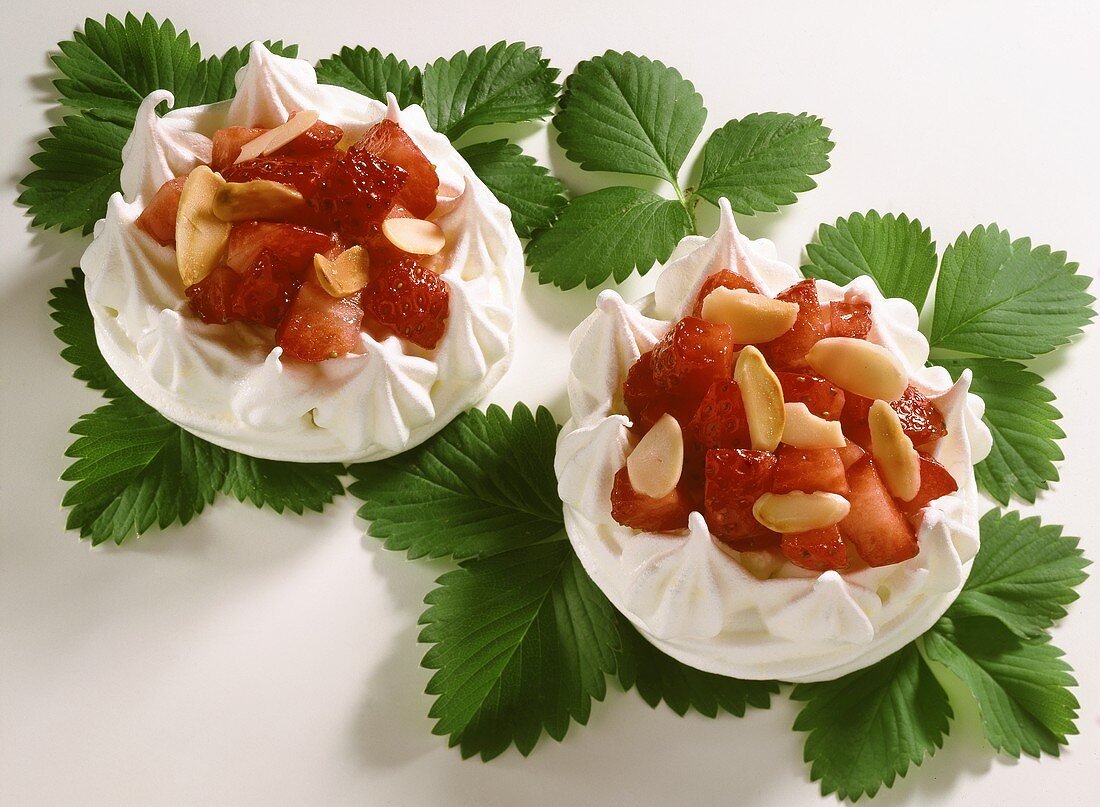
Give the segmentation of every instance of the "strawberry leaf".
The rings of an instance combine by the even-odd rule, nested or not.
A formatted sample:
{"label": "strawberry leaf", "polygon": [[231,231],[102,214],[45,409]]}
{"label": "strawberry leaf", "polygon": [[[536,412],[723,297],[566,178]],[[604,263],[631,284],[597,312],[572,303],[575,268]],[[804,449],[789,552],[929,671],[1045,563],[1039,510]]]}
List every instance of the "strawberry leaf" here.
{"label": "strawberry leaf", "polygon": [[85,296],[83,272],[78,268],[73,268],[71,277],[65,280],[64,285],[52,289],[49,304],[52,310],[51,317],[59,326],[53,332],[66,346],[61,352],[61,357],[74,366],[73,376],[93,389],[102,391],[107,398],[114,398],[132,395],[106,362],[99,350],[95,337],[93,319]]}
{"label": "strawberry leaf", "polygon": [[337,54],[322,60],[316,66],[318,80],[323,83],[341,86],[371,98],[385,102],[387,93],[393,93],[402,108],[422,102],[421,70],[390,54],[385,56],[376,48],[366,49],[358,45],[354,48],[345,47]]}
{"label": "strawberry leaf", "polygon": [[500,201],[511,210],[513,227],[521,238],[530,238],[533,232],[550,226],[567,203],[562,183],[517,146],[504,139],[464,146],[459,152],[478,176]]}
{"label": "strawberry leaf", "polygon": [[258,507],[266,506],[278,513],[288,510],[301,516],[306,510],[321,512],[325,506],[345,492],[339,477],[346,471],[340,463],[297,463],[262,459],[227,451],[228,465],[222,491],[242,501],[249,501]]}

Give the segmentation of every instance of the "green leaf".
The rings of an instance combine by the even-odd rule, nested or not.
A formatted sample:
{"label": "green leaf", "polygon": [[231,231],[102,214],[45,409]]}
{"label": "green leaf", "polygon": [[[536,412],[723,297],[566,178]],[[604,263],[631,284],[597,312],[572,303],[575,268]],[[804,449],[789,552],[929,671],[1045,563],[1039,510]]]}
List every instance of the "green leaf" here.
{"label": "green leaf", "polygon": [[1019,637],[1025,638],[1039,635],[1066,615],[1065,606],[1079,598],[1074,589],[1088,577],[1083,570],[1088,565],[1076,538],[1062,535],[1062,526],[1042,525],[1037,517],[1022,519],[1017,512],[1003,513],[995,508],[984,515],[980,522],[981,546],[964,589],[951,607],[951,616],[957,619],[965,617],[988,617],[998,620]]}
{"label": "green leaf", "polygon": [[86,19],[84,30],[75,32],[73,40],[59,43],[61,53],[52,58],[64,77],[54,81],[62,103],[78,110],[95,109],[103,117],[122,123],[132,123],[139,104],[153,89],[168,89],[173,91],[178,107],[202,103],[206,77],[198,45],[192,44],[186,31],[177,33],[171,22],[158,23],[149,13],[141,20],[128,13],[123,22],[109,15],[104,25],[92,19]]}
{"label": "green leaf", "polygon": [[982,397],[986,405],[984,420],[993,435],[993,445],[989,456],[976,466],[976,478],[979,485],[1001,504],[1008,504],[1012,494],[1032,503],[1039,490],[1048,489],[1049,482],[1058,480],[1058,472],[1053,462],[1063,459],[1063,453],[1055,442],[1066,435],[1056,423],[1063,415],[1051,404],[1056,397],[1040,383],[1042,379],[1019,363],[992,359],[940,360],[956,379],[967,366],[973,373],[972,391]]}
{"label": "green leaf", "polygon": [[986,738],[995,749],[1015,757],[1023,753],[1037,757],[1043,752],[1057,757],[1068,736],[1078,733],[1074,722],[1080,705],[1068,688],[1076,685],[1069,666],[1061,659],[1063,652],[1049,643],[1047,635],[1022,640],[998,622],[990,619],[953,619],[951,610],[922,639],[928,659],[941,663],[960,678],[977,700]]}
{"label": "green leaf", "polygon": [[662,700],[678,715],[683,716],[690,708],[712,719],[718,715],[719,710],[741,717],[749,706],[765,709],[771,706],[771,695],[778,693],[779,683],[772,681],[755,681],[741,680],[701,671],[683,664],[659,650],[643,637],[626,619],[619,616],[618,626],[623,648],[617,659],[618,675],[624,689],[628,690],[636,686],[639,694],[647,704],[655,708]]}
{"label": "green leaf", "polygon": [[885,296],[907,299],[920,311],[923,307],[936,270],[937,254],[929,229],[923,228],[919,220],[911,220],[904,214],[882,216],[872,209],[865,215],[853,212],[847,219],[838,218],[834,226],[823,224],[818,228],[817,241],[806,246],[809,264],[802,267],[803,274],[844,285],[860,275],[871,276]]}
{"label": "green leaf", "polygon": [[[205,78],[201,93],[201,100],[194,103],[213,103],[234,97],[236,90],[235,78],[237,73],[248,61],[249,47],[240,48],[232,48],[220,57],[216,56],[204,60],[201,65]],[[290,58],[297,57],[298,46],[284,44],[281,40],[264,42],[265,47],[272,53]],[[183,106],[177,96],[176,107]],[[173,90],[173,86],[165,86],[165,89]]]}
{"label": "green leaf", "polygon": [[571,160],[587,170],[647,175],[663,179],[677,186],[677,174],[689,151],[700,135],[707,114],[702,99],[690,81],[684,79],[678,71],[659,62],[633,54],[608,51],[603,55],[581,63],[567,79],[554,124],[559,131],[558,142]]}
{"label": "green leaf", "polygon": [[63,480],[76,482],[66,493],[62,505],[72,508],[67,521],[68,529],[77,529],[95,545],[111,539],[120,544],[129,536],[143,533],[154,525],[163,528],[176,521],[186,524],[213,500],[226,474],[226,452],[187,433],[132,395],[118,398],[80,419],[70,431],[79,436],[65,454],[77,460],[61,475]]}
{"label": "green leaf", "polygon": [[563,529],[562,505],[557,493],[553,462],[558,427],[547,409],[540,407],[534,416],[524,404],[517,404],[510,418],[501,407],[491,405],[485,413],[473,410],[457,417],[436,436],[405,453],[389,459],[354,466],[349,470],[357,480],[348,490],[364,502],[358,514],[370,522],[369,534],[384,539],[386,549],[407,552],[409,558],[451,556],[460,559],[488,555],[548,538]]}
{"label": "green leaf", "polygon": [[38,168],[21,181],[25,189],[16,201],[29,207],[33,225],[44,228],[58,227],[62,231],[80,228],[85,235],[91,233],[95,223],[104,216],[110,196],[120,190],[121,151],[130,133],[126,127],[89,114],[64,118],[62,125],[50,128],[50,136],[39,142],[40,151],[32,156],[30,161]]}
{"label": "green leaf", "polygon": [[562,211],[555,225],[534,235],[527,248],[528,265],[538,273],[540,283],[552,283],[563,289],[571,289],[584,281],[590,289],[613,275],[617,282],[622,282],[636,269],[644,275],[656,262],[666,260],[679,241],[691,232],[692,225],[686,209],[678,201],[665,199],[649,191],[631,187],[610,187],[574,198]]}
{"label": "green leaf", "polygon": [[571,720],[586,724],[593,699],[602,700],[606,690],[605,675],[614,670],[618,639],[615,610],[586,575],[568,542],[560,540],[515,549],[490,557],[465,562],[459,570],[443,575],[424,601],[430,605],[419,621],[425,625],[419,640],[433,645],[422,660],[423,667],[436,670],[425,691],[437,697],[428,715],[437,720],[433,733],[450,736],[450,746],[460,745],[463,758],[478,754],[487,761],[514,744],[523,756],[531,752],[543,730],[559,742],[565,735]]}
{"label": "green leaf", "polygon": [[316,66],[318,80],[323,83],[341,86],[385,103],[387,92],[392,92],[402,108],[422,102],[421,70],[390,54],[385,56],[376,48],[366,49],[358,45],[354,48],[345,47],[331,57],[320,61]]}
{"label": "green leaf", "polygon": [[325,506],[345,492],[339,477],[346,472],[340,463],[298,463],[261,459],[228,451],[228,467],[222,490],[240,501],[250,501],[258,507],[268,506],[279,514],[289,510],[300,515],[306,510],[321,512]]}
{"label": "green leaf", "polygon": [[827,682],[797,685],[791,695],[793,700],[806,702],[794,724],[794,730],[807,732],[804,759],[811,764],[811,779],[820,782],[823,796],[835,792],[840,799],[858,800],[863,795],[873,797],[883,785],[892,787],[897,776],[904,777],[912,764],[919,765],[941,747],[953,715],[947,696],[913,643],[874,665]]}
{"label": "green leaf", "polygon": [[1077,272],[1077,263],[1067,263],[1065,252],[1053,252],[1047,245],[1032,248],[1030,238],[1012,240],[1008,233],[991,224],[960,236],[944,253],[936,292],[930,342],[932,347],[994,358],[1023,359],[1043,354],[1071,340],[1094,316],[1092,296],[1086,292],[1091,279]]}
{"label": "green leaf", "polygon": [[551,225],[567,202],[563,194],[565,189],[562,183],[517,146],[504,139],[466,146],[458,151],[477,175],[503,204],[511,210],[513,227],[521,238],[529,238],[535,231]]}
{"label": "green leaf", "polygon": [[549,66],[549,61],[541,57],[541,47],[528,47],[522,42],[513,43],[499,42],[490,48],[480,47],[469,53],[460,52],[448,59],[440,58],[425,68],[423,76],[423,106],[429,122],[434,129],[454,140],[476,126],[501,123],[516,123],[539,119],[548,115],[556,99],[558,86],[555,81],[559,71]]}
{"label": "green leaf", "polygon": [[817,185],[810,175],[822,173],[829,167],[828,155],[835,144],[829,139],[830,131],[819,118],[804,113],[796,115],[770,112],[751,114],[739,120],[732,120],[711,135],[702,152],[702,172],[698,195],[716,205],[721,197],[728,198],[733,210],[750,216],[758,211],[772,212],[797,201],[796,194],[814,189]]}
{"label": "green leaf", "polygon": [[114,398],[131,394],[107,363],[100,352],[95,338],[93,321],[84,290],[84,276],[80,268],[73,268],[71,277],[65,280],[64,285],[52,289],[49,304],[52,310],[51,317],[59,326],[53,332],[66,346],[61,352],[61,357],[76,367],[72,375],[93,389],[102,391],[107,398]]}

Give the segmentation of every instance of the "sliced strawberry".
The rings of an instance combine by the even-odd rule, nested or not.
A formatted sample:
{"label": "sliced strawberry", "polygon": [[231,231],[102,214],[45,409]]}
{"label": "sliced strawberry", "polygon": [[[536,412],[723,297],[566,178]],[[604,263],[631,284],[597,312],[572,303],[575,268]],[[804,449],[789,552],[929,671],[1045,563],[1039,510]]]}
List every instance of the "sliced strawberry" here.
{"label": "sliced strawberry", "polygon": [[702,303],[709,294],[717,288],[742,289],[754,293],[760,293],[758,288],[754,283],[738,273],[728,269],[723,269],[709,276],[702,285],[697,296],[695,305],[692,311],[692,316],[701,317]]}
{"label": "sliced strawberry", "polygon": [[333,236],[324,232],[301,226],[283,223],[250,221],[237,223],[231,229],[226,252],[226,262],[231,268],[243,273],[250,269],[264,250],[283,263],[286,269],[303,280],[307,271],[311,268],[314,254],[328,252],[333,246]]}
{"label": "sliced strawberry", "polygon": [[839,420],[845,403],[845,392],[823,378],[804,373],[776,372],[781,385],[785,402],[794,403],[800,402],[806,405],[809,411],[819,417],[829,420]]}
{"label": "sliced strawberry", "polygon": [[810,493],[818,491],[834,493],[845,496],[850,492],[841,455],[837,449],[802,449],[787,445],[781,445],[776,453],[777,462],[775,468],[772,491],[776,493],[799,491]]}
{"label": "sliced strawberry", "polygon": [[349,152],[346,159],[327,164],[312,196],[307,196],[307,200],[318,214],[326,217],[351,240],[361,241],[375,232],[408,180],[408,172],[364,150]]}
{"label": "sliced strawberry", "polygon": [[233,319],[233,301],[241,280],[238,273],[226,266],[217,266],[203,280],[187,288],[186,293],[192,308],[204,322],[215,324],[225,324]]}
{"label": "sliced strawberry", "polygon": [[920,485],[917,495],[911,500],[907,502],[899,502],[900,509],[908,515],[913,515],[934,500],[958,491],[958,484],[945,467],[930,456],[920,454]]}
{"label": "sliced strawberry", "polygon": [[846,392],[840,419],[845,436],[865,449],[870,450],[870,435],[868,425],[869,410],[874,400],[850,392]]}
{"label": "sliced strawberry", "polygon": [[806,279],[779,293],[775,299],[796,303],[800,309],[795,322],[790,330],[779,337],[759,346],[772,369],[778,371],[798,371],[806,369],[805,355],[814,344],[826,335],[815,283],[813,279]]}
{"label": "sliced strawberry", "polygon": [[686,430],[688,435],[703,449],[718,449],[749,448],[751,444],[745,410],[739,386],[732,380],[721,380],[713,383],[699,405]]}
{"label": "sliced strawberry", "polygon": [[845,337],[862,339],[867,337],[872,325],[870,304],[865,302],[853,302],[837,301],[830,303],[830,320],[829,335],[835,337]]}
{"label": "sliced strawberry", "polygon": [[321,192],[325,177],[333,166],[344,165],[343,154],[334,149],[307,155],[275,155],[257,158],[230,165],[221,172],[224,179],[231,182],[244,182],[255,179],[264,179],[288,185],[298,190],[309,203],[316,204],[316,199]]}
{"label": "sliced strawberry", "polygon": [[175,244],[175,229],[179,203],[186,177],[180,177],[167,181],[162,185],[136,220],[137,226],[151,236],[160,244],[166,246]]}
{"label": "sliced strawberry", "polygon": [[848,471],[848,479],[851,491],[848,497],[851,505],[849,513],[839,524],[840,535],[854,547],[865,562],[873,568],[898,563],[913,557],[918,553],[919,547],[914,531],[883,483],[871,459],[868,455],[855,463]]}
{"label": "sliced strawberry", "polygon": [[446,284],[439,276],[411,260],[403,260],[386,264],[373,276],[366,290],[364,301],[365,310],[375,320],[387,326],[398,335],[422,347],[430,349],[435,347],[444,334],[449,308],[449,292]]}
{"label": "sliced strawberry", "polygon": [[709,322],[693,317],[686,317],[675,324],[653,349],[653,377],[657,386],[696,406],[714,382],[732,377],[733,337],[728,326]]}
{"label": "sliced strawberry", "polygon": [[842,570],[847,568],[849,564],[846,545],[841,537],[837,525],[801,533],[783,534],[780,546],[781,551],[786,558],[799,567],[813,571]]}
{"label": "sliced strawberry", "polygon": [[900,400],[891,402],[891,406],[898,414],[905,433],[915,446],[924,445],[945,436],[947,432],[944,417],[935,404],[910,384]]}
{"label": "sliced strawberry", "polygon": [[[671,412],[680,420],[681,416],[677,412],[678,399],[664,390],[657,387],[653,379],[653,352],[648,350],[629,369],[623,387],[623,399],[632,422],[633,429],[639,436],[648,431],[658,419],[667,412]],[[686,414],[685,420],[692,415]]]}
{"label": "sliced strawberry", "polygon": [[300,284],[279,260],[268,251],[264,249],[250,269],[243,273],[234,295],[232,307],[232,319],[255,323],[275,328],[279,326]]}
{"label": "sliced strawberry", "polygon": [[659,499],[646,496],[635,491],[630,482],[626,466],[616,473],[611,494],[612,516],[616,522],[632,528],[649,532],[667,532],[686,528],[691,510],[690,501],[678,487],[669,494]]}
{"label": "sliced strawberry", "polygon": [[309,155],[334,149],[343,138],[344,134],[342,128],[318,121],[303,133],[274,153],[278,155]]}
{"label": "sliced strawberry", "polygon": [[425,218],[436,208],[439,180],[434,166],[409,136],[397,123],[387,119],[380,122],[367,131],[360,140],[349,149],[349,155],[361,152],[368,152],[392,165],[401,166],[408,174],[407,182],[397,195],[397,200],[417,218]]}
{"label": "sliced strawberry", "polygon": [[360,328],[364,314],[359,302],[359,294],[341,298],[332,297],[312,281],[301,286],[285,314],[276,334],[276,341],[286,356],[309,362],[316,362],[341,356],[353,351],[360,345],[361,333]]}
{"label": "sliced strawberry", "polygon": [[243,146],[268,130],[261,128],[237,127],[226,127],[216,131],[213,137],[213,145],[211,167],[215,172],[221,172],[233,165],[239,156]]}
{"label": "sliced strawberry", "polygon": [[775,545],[779,538],[758,523],[752,513],[753,503],[764,493],[770,489],[777,459],[771,452],[745,449],[714,449],[706,453],[704,515],[711,531],[718,538],[736,549],[752,549]]}
{"label": "sliced strawberry", "polygon": [[846,471],[849,468],[865,456],[866,451],[857,444],[848,439],[845,447],[837,450]]}

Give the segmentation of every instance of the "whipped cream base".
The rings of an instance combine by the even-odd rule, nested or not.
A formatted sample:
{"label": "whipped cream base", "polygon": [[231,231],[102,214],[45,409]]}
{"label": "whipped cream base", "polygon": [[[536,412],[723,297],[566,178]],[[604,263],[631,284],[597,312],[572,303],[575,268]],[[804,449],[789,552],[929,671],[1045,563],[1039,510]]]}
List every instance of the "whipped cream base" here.
{"label": "whipped cream base", "polygon": [[776,679],[794,682],[829,680],[876,662],[924,633],[958,596],[979,547],[979,504],[972,466],[989,452],[991,438],[981,419],[985,404],[969,391],[970,373],[953,383],[944,368],[926,367],[929,345],[917,328],[917,312],[908,301],[884,298],[870,278],[858,278],[844,287],[818,280],[818,292],[822,303],[845,299],[869,302],[874,325],[868,339],[888,348],[905,364],[912,384],[935,401],[944,414],[949,434],[938,442],[934,455],[959,482],[959,491],[930,503],[920,514],[919,554],[905,563],[844,573],[807,571],[768,553],[737,553],[714,539],[700,513],[692,513],[687,531],[648,534],[619,524],[611,517],[610,494],[614,474],[624,465],[632,440],[620,390],[630,365],[650,349],[687,310],[707,277],[720,269],[733,268],[771,296],[803,278],[794,268],[777,260],[773,244],[764,240],[751,241],[738,234],[729,205],[722,200],[720,227],[712,238],[686,237],[671,256],[652,295],[631,306],[612,291],[601,293],[597,310],[573,333],[569,393],[572,417],[559,436],[556,466],[568,535],[589,575],[620,611],[658,648],[686,664],[713,673],[745,679]]}
{"label": "whipped cream base", "polygon": [[[370,461],[393,455],[420,443],[485,396],[506,371],[512,355],[516,297],[524,269],[522,251],[507,208],[497,201],[444,136],[432,131],[420,107],[398,108],[392,97],[389,106],[342,88],[319,84],[308,62],[280,57],[254,43],[246,66],[237,74],[237,94],[231,101],[155,114],[158,103],[172,104],[172,93],[158,90],[145,99],[123,153],[122,194],[115,194],[81,262],[99,346],[110,366],[130,389],[172,421],[210,442],[254,456],[287,461]],[[401,125],[436,167],[441,181],[438,205],[431,217],[447,235],[440,273],[451,295],[446,333],[435,350],[424,350],[382,329],[363,331],[360,347],[347,356],[314,364],[283,360],[270,329],[243,323],[208,325],[190,311],[177,269],[174,248],[161,246],[135,226],[137,218],[164,182],[210,160],[212,132],[229,125],[275,127],[300,109],[314,109],[354,139],[386,116]]]}

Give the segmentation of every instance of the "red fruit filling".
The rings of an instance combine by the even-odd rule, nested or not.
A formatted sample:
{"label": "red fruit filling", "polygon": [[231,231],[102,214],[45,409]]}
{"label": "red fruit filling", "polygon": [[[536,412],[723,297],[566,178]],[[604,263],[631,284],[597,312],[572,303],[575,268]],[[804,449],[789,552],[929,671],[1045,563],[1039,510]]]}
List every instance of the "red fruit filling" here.
{"label": "red fruit filling", "polygon": [[[341,151],[345,131],[321,120],[271,153],[238,162],[243,147],[268,129],[228,126],[214,133],[210,167],[231,184],[267,179],[300,192],[304,202],[281,206],[298,208],[291,214],[270,206],[245,214],[259,220],[236,220],[233,206],[220,213],[215,201],[209,211],[233,221],[220,263],[201,280],[184,290],[192,309],[205,323],[218,324],[240,321],[271,327],[285,357],[314,362],[347,354],[359,348],[361,329],[383,327],[425,349],[435,348],[445,333],[449,306],[448,286],[430,267],[437,263],[430,257],[409,255],[390,244],[382,231],[381,222],[394,217],[426,218],[435,211],[439,182],[434,166],[399,124],[386,120],[369,129],[353,147]],[[371,269],[367,287],[341,297],[331,295],[315,281],[315,255],[335,261],[345,249],[358,245],[367,251]],[[167,181],[136,220],[139,227],[164,246],[174,244],[176,220],[186,176]]]}
{"label": "red fruit filling", "polygon": [[[685,527],[690,509],[701,510],[714,537],[737,551],[766,549],[780,554],[796,565],[814,571],[848,569],[851,557],[871,566],[890,565],[913,557],[920,549],[916,538],[921,510],[932,501],[957,490],[957,484],[944,467],[925,453],[920,453],[920,489],[911,501],[894,498],[876,467],[871,448],[868,415],[872,400],[842,389],[810,371],[804,356],[821,337],[867,338],[873,325],[870,304],[848,300],[821,306],[813,280],[802,281],[776,296],[799,305],[795,323],[787,333],[757,347],[776,373],[786,403],[802,403],[814,416],[839,423],[846,443],[838,449],[829,437],[818,448],[781,442],[774,451],[754,450],[743,389],[732,377],[738,353],[729,328],[701,318],[701,301],[717,287],[760,293],[750,281],[729,270],[715,273],[703,283],[690,314],[674,324],[658,344],[629,367],[621,395],[635,436],[640,439],[666,412],[679,420],[684,440],[684,463],[677,490],[658,502],[632,491],[624,468],[615,477],[612,514],[620,524],[658,532],[657,523]],[[797,492],[830,494],[846,498],[851,506],[845,519],[822,528],[779,534],[768,527],[767,504],[754,515],[754,506],[763,494],[785,495]],[[923,450],[947,433],[943,416],[932,401],[910,386],[899,400],[890,402],[911,442]]]}

